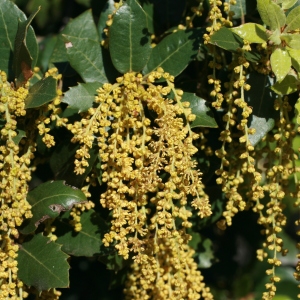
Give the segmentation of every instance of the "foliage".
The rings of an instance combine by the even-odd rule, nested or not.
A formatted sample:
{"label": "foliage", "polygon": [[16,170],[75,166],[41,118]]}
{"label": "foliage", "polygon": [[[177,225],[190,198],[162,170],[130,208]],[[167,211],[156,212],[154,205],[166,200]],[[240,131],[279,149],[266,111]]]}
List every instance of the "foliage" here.
{"label": "foliage", "polygon": [[[300,278],[298,211],[300,203],[299,162],[300,102],[298,98],[300,66],[300,2],[296,0],[257,0],[257,6],[250,0],[193,0],[185,1],[131,0],[71,1],[74,9],[70,15],[66,1],[2,0],[0,8],[0,166],[1,172],[0,199],[0,299],[66,299],[71,293],[81,294],[80,287],[86,285],[82,299],[113,299],[123,297],[129,299],[295,299]],[[82,265],[87,269],[84,276],[80,270]]]}

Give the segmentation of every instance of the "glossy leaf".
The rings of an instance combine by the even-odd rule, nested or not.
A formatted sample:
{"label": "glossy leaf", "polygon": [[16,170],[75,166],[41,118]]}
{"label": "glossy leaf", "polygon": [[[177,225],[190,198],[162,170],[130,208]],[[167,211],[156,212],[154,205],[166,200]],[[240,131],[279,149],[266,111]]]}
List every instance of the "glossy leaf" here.
{"label": "glossy leaf", "polygon": [[86,38],[80,38],[67,35],[62,35],[65,39],[67,51],[68,59],[71,65],[78,73],[85,82],[93,82],[97,81],[103,83],[108,81],[104,70],[102,58],[101,48],[99,42],[97,41]]}
{"label": "glossy leaf", "polygon": [[272,90],[278,94],[281,95],[287,95],[295,92],[298,90],[299,82],[295,76],[291,75],[287,75],[282,81],[278,81],[272,86]]}
{"label": "glossy leaf", "polygon": [[286,21],[287,26],[284,31],[285,32],[291,31],[293,30],[300,29],[300,17],[299,19],[300,11],[300,6],[298,6],[292,10],[288,15]]}
{"label": "glossy leaf", "polygon": [[155,23],[154,16],[154,3],[151,1],[143,1],[140,3],[147,17],[147,27],[150,33],[153,34],[154,34],[155,31],[154,26],[156,22]]}
{"label": "glossy leaf", "polygon": [[41,80],[36,83],[29,89],[29,93],[25,100],[25,108],[32,108],[39,107],[43,105],[52,101],[57,95],[56,91],[57,87],[57,83],[56,79],[51,76],[50,76]]}
{"label": "glossy leaf", "polygon": [[81,190],[67,185],[62,181],[50,181],[41,184],[33,190],[29,192],[27,196],[27,200],[32,207],[31,209],[33,216],[31,219],[26,220],[25,224],[20,231],[24,234],[28,234],[34,232],[40,223],[49,218],[56,218],[63,211],[69,210],[75,205],[86,201],[86,198],[84,194]]}
{"label": "glossy leaf", "polygon": [[100,254],[100,248],[102,244],[102,240],[104,235],[107,231],[107,227],[104,220],[92,209],[91,209],[82,213],[80,221],[82,228],[80,232],[74,232],[73,226],[69,223],[70,219],[68,218],[69,214],[65,213],[62,217],[56,220],[55,224],[57,227],[56,234],[58,238],[55,242],[62,245],[62,250],[70,255],[77,256],[82,256],[91,257],[96,254]]}
{"label": "glossy leaf", "polygon": [[91,82],[83,84],[78,84],[78,85],[74,87],[70,87],[69,89],[64,95],[62,102],[66,103],[71,107],[78,110],[79,113],[87,111],[88,109],[92,107],[94,101],[97,94],[96,90],[102,86],[102,83],[98,82]]}
{"label": "glossy leaf", "polygon": [[244,39],[251,43],[263,43],[267,41],[268,39],[268,35],[267,35],[265,27],[259,24],[253,23],[247,23],[240,26],[230,29]]}
{"label": "glossy leaf", "polygon": [[39,292],[53,288],[65,288],[69,286],[69,265],[67,261],[68,255],[61,251],[61,246],[49,240],[49,239],[41,234],[34,235],[29,241],[25,241],[20,248],[17,259],[18,263],[18,277],[29,287],[35,287]]}
{"label": "glossy leaf", "polygon": [[106,23],[108,19],[108,15],[111,15],[116,9],[114,5],[114,0],[108,0],[104,6],[100,14],[99,19],[97,26],[98,33],[100,37],[100,40],[103,40],[107,38],[103,31],[107,26]]}
{"label": "glossy leaf", "polygon": [[[222,28],[213,34],[210,39],[210,43],[216,45],[221,48],[228,51],[235,52],[243,47],[244,44],[242,38],[240,38],[237,34],[233,32],[229,29],[225,27],[222,27]],[[244,55],[246,59],[252,62],[256,62],[260,59],[260,55],[252,51],[253,52],[244,52]]]}
{"label": "glossy leaf", "polygon": [[[7,0],[1,0],[0,11],[0,66],[0,70],[5,71],[10,79],[10,80],[14,80],[12,73],[12,62],[15,39],[18,27],[18,20],[22,22],[26,21],[26,17],[24,13],[11,1]],[[28,32],[26,36],[26,44],[31,56],[33,59],[33,65],[35,65],[37,57],[38,50],[37,43],[33,29],[29,26]]]}
{"label": "glossy leaf", "polygon": [[199,97],[192,93],[184,93],[181,101],[186,101],[190,103],[190,107],[192,111],[192,113],[196,115],[196,119],[191,123],[191,128],[200,127],[209,127],[214,128],[218,127],[211,110],[210,109],[207,105],[207,102],[203,99]]}
{"label": "glossy leaf", "polygon": [[120,7],[114,16],[113,22],[109,32],[109,49],[114,66],[119,72],[124,73],[131,71],[141,71],[146,64],[151,54],[150,37],[147,27],[147,16],[136,0],[128,0]]}
{"label": "glossy leaf", "polygon": [[291,66],[291,58],[288,53],[285,49],[277,48],[276,48],[274,52],[271,55],[270,59],[272,70],[276,76],[276,79],[279,81],[283,80],[283,78],[287,75],[290,70]]}
{"label": "glossy leaf", "polygon": [[147,64],[143,70],[143,74],[147,74],[153,71],[159,67],[163,68],[165,72],[169,72],[171,75],[176,76],[180,74],[193,59],[195,59],[198,52],[200,43],[202,42],[203,30],[201,29],[195,29],[191,30],[185,30],[187,31],[179,30],[169,35],[162,40],[157,46],[153,48],[150,58]]}
{"label": "glossy leaf", "polygon": [[255,128],[256,132],[253,134],[249,135],[249,140],[254,147],[275,125],[275,120],[278,116],[278,112],[274,110],[274,99],[276,99],[276,95],[270,88],[274,83],[274,79],[268,76],[256,73],[250,73],[247,79],[247,83],[252,87],[249,91],[245,91],[245,99],[249,106],[253,107],[253,111],[252,116],[249,120],[248,126],[251,128]]}
{"label": "glossy leaf", "polygon": [[24,130],[18,129],[17,130],[17,135],[12,139],[15,144],[18,145],[22,138],[26,137],[26,132]]}
{"label": "glossy leaf", "polygon": [[32,69],[32,64],[33,60],[27,47],[26,42],[27,33],[31,22],[40,9],[39,7],[26,21],[19,21],[18,28],[15,39],[14,45],[14,49],[13,68],[14,74],[17,79],[17,84],[19,85],[23,84],[28,81],[33,74]]}

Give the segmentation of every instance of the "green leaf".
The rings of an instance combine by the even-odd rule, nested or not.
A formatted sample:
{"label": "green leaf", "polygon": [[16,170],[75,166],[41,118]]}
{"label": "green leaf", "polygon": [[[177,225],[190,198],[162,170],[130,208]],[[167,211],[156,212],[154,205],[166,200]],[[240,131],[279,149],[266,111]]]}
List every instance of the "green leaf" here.
{"label": "green leaf", "polygon": [[268,40],[268,36],[266,32],[266,29],[261,25],[254,23],[247,23],[240,26],[230,29],[244,39],[251,43],[263,43],[267,41]]}
{"label": "green leaf", "polygon": [[18,129],[17,130],[17,135],[12,139],[15,144],[18,145],[22,138],[27,136],[26,135],[26,134],[24,130]]}
{"label": "green leaf", "polygon": [[257,8],[263,22],[270,27],[271,30],[281,29],[286,23],[286,17],[284,12],[279,5],[269,0],[257,0]]}
{"label": "green leaf", "polygon": [[86,111],[93,106],[93,103],[97,94],[96,90],[102,86],[102,83],[98,82],[90,82],[88,83],[80,84],[80,82],[77,86],[73,87],[70,87],[69,89],[64,95],[62,102],[66,103],[71,107],[78,110],[79,114],[80,112],[84,112]]}
{"label": "green leaf", "polygon": [[300,17],[299,19],[300,11],[300,6],[298,6],[292,10],[288,15],[286,21],[287,26],[284,31],[285,32],[291,31],[293,30],[300,29]]}
{"label": "green leaf", "polygon": [[278,81],[272,86],[272,90],[278,94],[281,95],[287,95],[295,92],[298,90],[299,82],[295,76],[291,75],[287,75],[282,81]]}
{"label": "green leaf", "polygon": [[279,37],[281,37],[281,39],[285,41],[288,47],[295,49],[300,49],[300,34],[283,34]]}
{"label": "green leaf", "polygon": [[298,72],[300,72],[300,49],[287,49],[290,56],[291,57],[292,65],[297,71]]}
{"label": "green leaf", "polygon": [[81,188],[87,176],[90,172],[98,156],[98,152],[96,146],[88,151],[90,156],[87,160],[89,165],[85,169],[85,173],[78,175],[74,173],[74,167],[75,167],[74,163],[76,150],[79,149],[78,143],[75,145],[69,142],[69,138],[67,140],[60,144],[56,146],[54,151],[51,156],[50,161],[50,166],[55,176],[55,180],[65,180],[67,184]]}
{"label": "green leaf", "polygon": [[286,23],[286,17],[284,12],[283,9],[279,8],[281,7],[275,3],[271,1],[269,5],[268,6],[268,13],[270,17],[270,22],[271,20],[270,26],[269,24],[271,30],[279,29],[280,30]]}
{"label": "green leaf", "polygon": [[271,16],[268,8],[270,3],[270,0],[257,0],[257,8],[261,18],[264,24],[268,25],[266,26],[271,26],[272,21],[270,20],[275,16]]}
{"label": "green leaf", "polygon": [[51,57],[55,47],[57,40],[57,36],[51,36],[44,38],[39,44],[40,50],[37,64],[44,72],[50,68],[49,66]]}
{"label": "green leaf", "polygon": [[147,17],[147,27],[149,31],[151,34],[155,33],[154,24],[155,26],[155,20],[153,19],[154,13],[154,3],[149,1],[143,1],[140,3]]}
{"label": "green leaf", "polygon": [[[298,0],[285,0],[284,2],[283,0],[282,7],[285,11],[286,10],[291,8],[297,1]],[[288,24],[288,21],[287,22]]]}
{"label": "green leaf", "polygon": [[49,239],[45,237],[41,234],[34,235],[32,239],[23,243],[20,247],[17,258],[18,264],[18,277],[29,287],[35,287],[40,292],[44,290],[48,290],[51,288],[65,288],[69,286],[69,265],[67,261],[68,255],[61,251],[61,246],[49,241]]}
{"label": "green leaf", "polygon": [[273,84],[274,79],[268,76],[256,73],[250,73],[247,79],[247,83],[252,87],[249,91],[245,91],[245,99],[249,106],[253,107],[253,112],[251,118],[250,116],[248,127],[255,128],[256,132],[253,134],[249,135],[249,140],[254,147],[275,125],[275,120],[278,116],[278,112],[274,108],[274,99],[276,99],[276,95],[270,88]]}
{"label": "green leaf", "polygon": [[88,10],[83,13],[74,19],[70,21],[58,36],[57,41],[53,53],[51,57],[51,62],[55,63],[62,62],[68,62],[67,50],[65,46],[65,41],[63,35],[73,36],[79,38],[85,38],[99,42],[99,38],[95,24],[93,20],[93,16],[92,15],[91,10]]}
{"label": "green leaf", "polygon": [[295,111],[296,121],[299,126],[300,124],[300,98],[298,98],[296,103],[295,106]]}
{"label": "green leaf", "polygon": [[41,80],[36,83],[29,89],[29,93],[26,98],[25,101],[25,108],[32,108],[39,107],[43,105],[52,101],[57,95],[56,93],[57,83],[56,79],[51,76],[50,76]]}
{"label": "green leaf", "polygon": [[[228,51],[235,52],[243,47],[244,44],[242,38],[240,38],[237,34],[233,32],[229,29],[225,27],[222,27],[222,28],[213,34],[210,39],[210,43],[218,46],[219,47]],[[244,55],[246,59],[252,62],[256,62],[260,59],[260,55],[252,51],[253,52],[246,52],[245,50]]]}
{"label": "green leaf", "polygon": [[150,58],[147,64],[143,70],[143,74],[147,74],[153,71],[159,67],[163,68],[165,72],[169,72],[171,75],[176,76],[180,74],[193,59],[195,59],[199,49],[199,45],[202,41],[202,37],[204,32],[200,27],[200,29],[184,30],[186,31],[180,30],[169,35],[162,40],[157,46],[153,48]]}
{"label": "green leaf", "polygon": [[[233,12],[234,12],[233,19],[238,19],[242,18],[245,14],[248,14],[247,9],[246,0],[236,0],[236,4],[234,5],[230,5],[230,11]],[[226,0],[227,4],[229,1],[230,0]]]}
{"label": "green leaf", "polygon": [[[8,0],[1,0],[0,11],[0,69],[8,74],[9,80],[14,80],[12,73],[12,63],[14,44],[16,35],[18,28],[18,22],[25,22],[26,18],[25,14],[12,2]],[[28,32],[26,36],[26,44],[31,56],[33,60],[32,66],[34,66],[36,62],[38,50],[37,43],[33,29],[29,26]]]}
{"label": "green leaf", "polygon": [[82,256],[91,257],[96,254],[100,254],[100,248],[102,244],[102,239],[104,235],[107,231],[107,227],[104,220],[92,209],[91,209],[82,213],[80,222],[82,225],[82,229],[78,232],[74,232],[73,227],[69,222],[70,221],[68,212],[66,213],[53,224],[57,226],[55,233],[58,237],[55,243],[62,244],[62,250],[66,253],[70,255],[77,256]]}
{"label": "green leaf", "polygon": [[119,72],[124,73],[131,71],[141,71],[146,64],[151,54],[150,37],[147,27],[147,16],[136,0],[128,0],[117,11],[114,16],[112,25],[109,32],[109,49],[114,66]]}
{"label": "green leaf", "polygon": [[196,115],[196,119],[191,123],[191,128],[200,127],[204,127],[217,128],[218,126],[210,109],[206,104],[207,104],[206,100],[203,99],[199,97],[192,93],[184,93],[181,101],[186,101],[190,103],[190,107],[192,111],[192,113]]}
{"label": "green leaf", "polygon": [[33,19],[40,9],[40,6],[35,12],[31,14],[29,18],[25,21],[19,21],[18,28],[15,39],[14,46],[13,68],[14,74],[17,79],[17,85],[21,85],[29,80],[29,79],[33,74],[32,69],[32,65],[33,59],[31,56],[26,44],[26,38],[29,26]]}
{"label": "green leaf", "polygon": [[272,70],[276,76],[277,81],[281,81],[287,75],[291,68],[291,58],[288,53],[285,49],[277,48],[276,48],[274,52],[271,55],[270,59]]}
{"label": "green leaf", "polygon": [[99,42],[86,38],[79,38],[67,35],[63,35],[64,39],[65,37],[68,59],[71,65],[78,73],[85,82],[93,82],[97,81],[103,83],[108,81],[104,70],[102,58],[101,48]]}
{"label": "green leaf", "polygon": [[103,31],[107,26],[106,23],[108,19],[108,15],[111,15],[116,9],[114,5],[114,0],[108,0],[104,6],[100,14],[99,19],[97,26],[98,33],[100,37],[100,40],[103,40],[107,38]]}
{"label": "green leaf", "polygon": [[34,232],[40,223],[49,218],[56,218],[60,213],[62,211],[70,210],[73,206],[79,203],[85,202],[86,198],[84,194],[81,190],[64,184],[64,181],[53,181],[47,182],[41,184],[33,190],[29,192],[27,196],[27,200],[32,207],[31,209],[33,216],[31,219],[26,220],[20,231],[24,234],[28,234]]}

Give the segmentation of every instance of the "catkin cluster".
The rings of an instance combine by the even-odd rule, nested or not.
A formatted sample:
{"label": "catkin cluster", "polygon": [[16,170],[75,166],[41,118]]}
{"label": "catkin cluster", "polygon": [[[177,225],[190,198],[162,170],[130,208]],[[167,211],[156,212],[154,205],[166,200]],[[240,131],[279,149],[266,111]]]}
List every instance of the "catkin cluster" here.
{"label": "catkin cluster", "polygon": [[34,145],[29,145],[25,148],[18,145],[18,139],[17,118],[25,116],[26,113],[24,101],[28,93],[27,87],[22,87],[15,89],[7,80],[6,73],[0,72],[0,109],[1,119],[4,124],[1,129],[0,156],[0,254],[0,299],[24,299],[28,294],[22,290],[23,284],[17,277],[17,263],[16,259],[18,250],[18,246],[15,241],[19,235],[18,231],[16,227],[21,225],[24,219],[32,217],[31,208],[26,199],[28,188],[28,183],[31,178],[31,172],[29,166],[35,150]]}
{"label": "catkin cluster", "polygon": [[[210,299],[211,295],[202,282],[202,277],[192,257],[193,251],[188,244],[191,237],[185,230],[193,225],[189,220],[194,208],[201,218],[211,215],[211,210],[208,198],[204,191],[200,173],[192,157],[198,150],[192,143],[199,136],[191,130],[189,123],[195,119],[187,102],[181,101],[182,91],[174,88],[173,77],[160,68],[147,76],[131,72],[117,79],[116,84],[104,84],[98,91],[94,106],[85,113],[81,121],[66,126],[74,135],[72,142],[80,143],[80,148],[76,151],[75,170],[76,174],[82,174],[88,164],[89,151],[94,145],[98,146],[101,160],[102,180],[107,187],[100,200],[103,207],[111,211],[111,229],[104,237],[103,242],[106,247],[113,243],[119,254],[126,259],[133,257],[132,273],[128,278],[125,293],[129,299],[199,299],[202,293],[203,299]],[[155,80],[164,78],[166,85],[156,85]]]}

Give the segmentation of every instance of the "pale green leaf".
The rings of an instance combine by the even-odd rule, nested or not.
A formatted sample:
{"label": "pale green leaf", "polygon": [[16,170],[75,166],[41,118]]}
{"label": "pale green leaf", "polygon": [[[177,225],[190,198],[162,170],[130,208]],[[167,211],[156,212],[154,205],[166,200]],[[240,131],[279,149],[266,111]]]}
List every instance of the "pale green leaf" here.
{"label": "pale green leaf", "polygon": [[298,6],[292,10],[288,15],[286,21],[287,26],[286,27],[284,31],[285,32],[291,31],[293,30],[300,29],[300,6]]}
{"label": "pale green leaf", "polygon": [[141,6],[137,2],[136,0],[128,0],[121,6],[115,14],[112,25],[109,32],[109,49],[114,66],[119,72],[124,73],[131,71],[141,71],[149,59],[152,50],[151,45],[150,35],[147,28],[147,17]]}
{"label": "pale green leaf", "polygon": [[295,76],[291,75],[287,75],[282,81],[278,81],[272,86],[272,90],[276,92],[277,94],[282,95],[287,95],[296,92],[298,89],[299,82]]}
{"label": "pale green leaf", "polygon": [[286,17],[284,12],[279,5],[271,1],[271,2],[268,6],[268,15],[269,13],[271,23],[270,24],[270,28],[271,30],[280,29],[286,24]]}
{"label": "pale green leaf", "polygon": [[282,34],[281,37],[282,40],[284,40],[287,46],[293,49],[300,49],[300,34]]}
{"label": "pale green leaf", "polygon": [[295,113],[297,124],[300,125],[300,98],[298,98],[296,103],[295,106]]}
{"label": "pale green leaf", "polygon": [[282,8],[285,10],[289,9],[298,1],[296,0],[285,0],[283,1],[282,2]]}
{"label": "pale green leaf", "polygon": [[277,48],[271,55],[271,56],[270,60],[272,69],[276,76],[277,80],[277,81],[281,81],[287,75],[290,70],[291,66],[291,58],[286,50],[279,48]]}
{"label": "pale green leaf", "polygon": [[297,71],[298,72],[300,73],[300,49],[288,49],[290,48],[287,49],[290,56],[291,57],[292,65]]}
{"label": "pale green leaf", "polygon": [[264,24],[267,24],[265,25],[270,26],[271,24],[271,20],[272,16],[270,16],[270,14],[268,10],[268,7],[270,3],[270,0],[257,0],[257,8],[261,18]]}
{"label": "pale green leaf", "polygon": [[268,39],[268,35],[267,35],[265,27],[261,25],[254,23],[247,23],[240,26],[230,29],[244,39],[251,43],[263,43],[267,41]]}
{"label": "pale green leaf", "polygon": [[280,45],[282,43],[281,36],[281,31],[279,29],[275,29],[277,30],[274,30],[272,34],[270,35],[269,40],[271,42],[275,45]]}
{"label": "pale green leaf", "polygon": [[108,81],[105,72],[103,64],[101,48],[99,42],[86,38],[81,38],[67,35],[63,35],[66,43],[67,53],[68,59],[73,69],[75,69],[81,77],[85,82],[95,82],[95,81],[104,83]]}
{"label": "pale green leaf", "polygon": [[61,246],[51,241],[41,233],[33,236],[29,241],[25,241],[20,247],[17,258],[18,264],[18,278],[22,280],[28,287],[35,287],[40,292],[44,290],[48,290],[51,288],[67,288],[69,285],[69,269],[70,267],[67,261],[68,255],[61,251]]}

